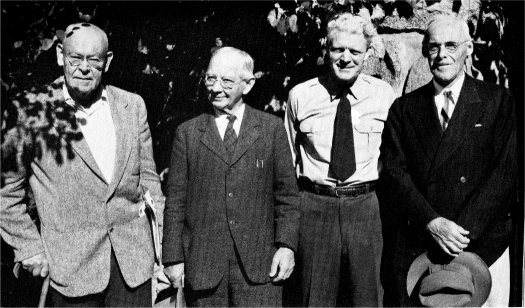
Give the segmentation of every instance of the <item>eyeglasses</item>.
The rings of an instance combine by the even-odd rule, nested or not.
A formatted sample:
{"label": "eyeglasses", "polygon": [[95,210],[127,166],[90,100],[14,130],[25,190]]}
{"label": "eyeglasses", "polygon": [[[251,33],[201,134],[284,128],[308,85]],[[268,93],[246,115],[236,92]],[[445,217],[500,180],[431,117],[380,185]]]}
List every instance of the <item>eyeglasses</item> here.
{"label": "eyeglasses", "polygon": [[74,55],[69,55],[65,54],[65,56],[68,60],[70,64],[71,65],[75,67],[79,66],[86,60],[90,66],[97,69],[101,69],[104,65],[105,59],[101,59],[97,57],[85,57]]}
{"label": "eyeglasses", "polygon": [[232,89],[234,85],[235,85],[244,81],[245,80],[241,80],[236,82],[230,79],[226,78],[220,78],[214,75],[210,75],[206,74],[205,77],[204,82],[207,87],[213,86],[218,80],[223,89]]}
{"label": "eyeglasses", "polygon": [[438,53],[441,46],[444,45],[445,48],[448,52],[453,53],[463,44],[470,41],[471,40],[465,40],[465,41],[457,43],[458,42],[451,42],[451,41],[443,43],[428,43],[427,45],[427,49],[429,54],[434,54]]}

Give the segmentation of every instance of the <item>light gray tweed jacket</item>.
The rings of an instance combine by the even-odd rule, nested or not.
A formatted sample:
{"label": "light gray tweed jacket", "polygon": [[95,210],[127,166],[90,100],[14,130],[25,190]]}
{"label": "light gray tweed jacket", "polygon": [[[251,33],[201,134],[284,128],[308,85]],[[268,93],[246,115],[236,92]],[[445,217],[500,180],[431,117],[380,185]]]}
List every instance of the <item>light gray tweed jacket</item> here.
{"label": "light gray tweed jacket", "polygon": [[[108,284],[110,272],[110,256],[112,247],[124,278],[129,287],[135,287],[152,277],[154,260],[151,230],[146,215],[138,214],[141,206],[141,184],[149,188],[158,206],[158,214],[162,215],[164,204],[152,151],[152,143],[144,102],[141,97],[112,86],[105,86],[117,137],[117,151],[113,182],[107,184],[78,128],[63,121],[54,121],[53,127],[45,127],[45,117],[63,118],[72,113],[65,103],[62,91],[63,77],[59,79],[39,92],[27,94],[23,100],[17,102],[22,108],[25,103],[27,110],[35,110],[35,102],[42,102],[45,108],[36,121],[27,121],[22,112],[20,118],[22,124],[9,131],[2,145],[2,156],[16,156],[18,168],[3,172],[0,224],[2,238],[14,248],[16,262],[45,251],[49,261],[52,288],[67,296],[80,296],[101,292]],[[41,235],[26,212],[26,182],[33,191],[41,226]],[[28,155],[24,161],[23,147]],[[45,130],[45,134],[33,133]],[[34,132],[30,135],[27,128]]]}

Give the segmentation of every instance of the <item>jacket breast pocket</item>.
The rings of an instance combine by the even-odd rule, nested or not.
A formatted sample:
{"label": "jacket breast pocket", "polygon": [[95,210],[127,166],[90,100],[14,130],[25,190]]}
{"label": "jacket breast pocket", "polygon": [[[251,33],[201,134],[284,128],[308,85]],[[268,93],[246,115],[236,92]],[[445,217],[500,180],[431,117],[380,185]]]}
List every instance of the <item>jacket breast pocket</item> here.
{"label": "jacket breast pocket", "polygon": [[[385,124],[381,121],[373,119],[360,119],[362,120],[354,124],[354,128],[356,132],[354,135],[354,145],[356,153],[356,158],[359,162],[359,156],[364,160],[370,159],[379,149],[381,141],[381,134]],[[361,153],[366,153],[366,155],[361,155]]]}

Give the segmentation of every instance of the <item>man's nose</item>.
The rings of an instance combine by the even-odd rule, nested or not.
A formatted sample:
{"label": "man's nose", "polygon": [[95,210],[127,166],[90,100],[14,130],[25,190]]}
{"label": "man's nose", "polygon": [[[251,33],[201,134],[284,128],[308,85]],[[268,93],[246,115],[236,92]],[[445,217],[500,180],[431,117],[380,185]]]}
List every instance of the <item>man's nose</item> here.
{"label": "man's nose", "polygon": [[341,59],[342,60],[346,62],[350,62],[352,60],[351,58],[351,54],[349,50],[350,49],[345,49],[342,54]]}
{"label": "man's nose", "polygon": [[212,86],[211,89],[212,91],[217,93],[218,92],[222,92],[223,90],[223,86],[222,88],[221,84],[219,80],[216,80]]}
{"label": "man's nose", "polygon": [[443,58],[448,55],[448,52],[444,45],[445,44],[442,44],[438,46],[438,50],[437,55],[439,58]]}
{"label": "man's nose", "polygon": [[86,58],[85,57],[79,65],[78,68],[83,72],[89,72],[90,68],[90,66]]}

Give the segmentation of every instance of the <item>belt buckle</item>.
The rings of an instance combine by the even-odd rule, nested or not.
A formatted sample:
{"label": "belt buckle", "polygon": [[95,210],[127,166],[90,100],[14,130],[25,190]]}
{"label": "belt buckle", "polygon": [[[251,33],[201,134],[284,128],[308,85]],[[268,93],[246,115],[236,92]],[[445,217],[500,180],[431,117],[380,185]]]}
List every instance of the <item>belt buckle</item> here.
{"label": "belt buckle", "polygon": [[[360,193],[357,189],[353,189],[349,187],[347,192],[345,193],[339,193],[337,187],[335,190],[335,195],[340,198],[346,196],[354,197],[354,198],[360,195]],[[345,190],[340,190],[343,191]]]}
{"label": "belt buckle", "polygon": [[[341,198],[345,196],[348,196],[348,194],[346,194],[345,195],[344,190],[340,190],[337,188],[333,189],[335,190],[335,196]],[[339,192],[340,191],[342,192]]]}

